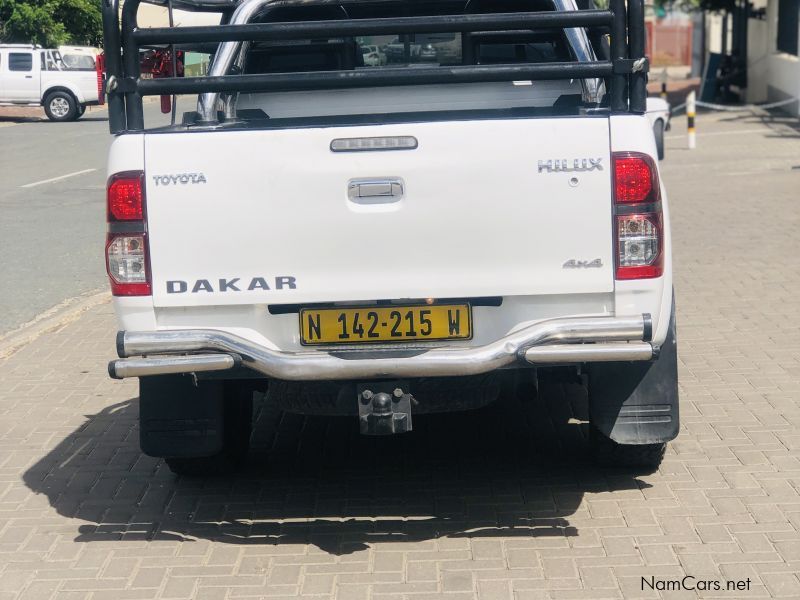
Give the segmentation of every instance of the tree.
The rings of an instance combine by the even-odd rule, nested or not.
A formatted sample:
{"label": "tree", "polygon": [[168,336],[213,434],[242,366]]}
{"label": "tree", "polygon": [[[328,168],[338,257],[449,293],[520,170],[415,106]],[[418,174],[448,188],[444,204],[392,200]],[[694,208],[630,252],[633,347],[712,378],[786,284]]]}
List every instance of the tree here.
{"label": "tree", "polygon": [[100,5],[101,0],[0,0],[0,41],[16,43],[33,43],[48,47],[52,47],[64,44],[89,45],[100,45],[102,38],[102,21]]}

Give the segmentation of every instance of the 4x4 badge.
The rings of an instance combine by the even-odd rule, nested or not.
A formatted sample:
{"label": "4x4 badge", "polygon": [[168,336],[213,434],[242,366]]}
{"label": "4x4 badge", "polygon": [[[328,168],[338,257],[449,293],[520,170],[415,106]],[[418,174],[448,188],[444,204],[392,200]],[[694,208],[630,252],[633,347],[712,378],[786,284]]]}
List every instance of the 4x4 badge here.
{"label": "4x4 badge", "polygon": [[602,260],[600,258],[596,258],[596,259],[589,261],[578,260],[572,259],[566,261],[561,267],[565,269],[590,268],[602,268],[603,264]]}

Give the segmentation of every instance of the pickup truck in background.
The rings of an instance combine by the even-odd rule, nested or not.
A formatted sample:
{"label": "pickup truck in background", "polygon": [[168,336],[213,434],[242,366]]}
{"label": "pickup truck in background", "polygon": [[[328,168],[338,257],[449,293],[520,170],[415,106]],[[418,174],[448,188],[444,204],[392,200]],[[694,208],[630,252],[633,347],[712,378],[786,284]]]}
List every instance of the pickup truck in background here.
{"label": "pickup truck in background", "polygon": [[[255,391],[283,410],[305,414],[350,415],[362,433],[376,435],[410,432],[416,414],[480,408],[502,397],[521,403],[536,397],[539,377],[567,377],[588,387],[591,454],[600,464],[656,467],[678,431],[677,356],[669,210],[646,106],[643,0],[611,0],[609,10],[578,10],[573,0],[434,0],[430,2],[357,0],[336,5],[326,0],[172,0],[177,8],[224,11],[223,26],[139,29],[135,21],[140,0],[126,0],[119,25],[115,1],[104,5],[110,129],[115,136],[108,159],[106,262],[118,321],[117,358],[108,364],[112,378],[139,377],[140,441],[145,454],[164,458],[175,473],[194,474],[232,470],[248,451]],[[208,77],[141,78],[138,49],[180,43],[183,47],[220,41]],[[141,97],[162,94],[198,94],[197,108],[172,125],[146,128]],[[390,64],[364,63],[362,47],[385,45]],[[424,59],[417,53],[391,54],[393,46],[413,48],[421,38],[432,47]]]}
{"label": "pickup truck in background", "polygon": [[48,118],[54,121],[72,121],[82,117],[87,106],[102,104],[104,100],[102,71],[96,66],[96,59],[82,48],[73,49],[65,47],[66,57],[57,49],[45,49],[34,45],[2,44],[0,48],[0,105],[42,106]]}

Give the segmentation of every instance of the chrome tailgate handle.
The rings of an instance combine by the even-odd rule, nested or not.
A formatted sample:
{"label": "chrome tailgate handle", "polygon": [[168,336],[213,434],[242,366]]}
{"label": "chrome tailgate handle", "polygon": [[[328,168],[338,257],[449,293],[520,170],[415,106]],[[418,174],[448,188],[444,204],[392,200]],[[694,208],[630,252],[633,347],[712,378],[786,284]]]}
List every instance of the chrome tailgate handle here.
{"label": "chrome tailgate handle", "polygon": [[368,178],[363,179],[353,179],[348,182],[348,196],[351,201],[356,202],[368,202],[373,201],[392,202],[400,200],[404,194],[404,185],[402,179],[398,178]]}

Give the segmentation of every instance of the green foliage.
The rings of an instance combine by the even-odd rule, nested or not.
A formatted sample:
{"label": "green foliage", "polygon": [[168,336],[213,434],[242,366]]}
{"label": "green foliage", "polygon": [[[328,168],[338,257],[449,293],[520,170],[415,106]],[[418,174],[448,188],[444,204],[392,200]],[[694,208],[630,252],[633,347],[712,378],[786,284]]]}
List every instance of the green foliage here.
{"label": "green foliage", "polygon": [[15,43],[33,43],[48,47],[52,47],[64,44],[89,45],[99,46],[102,39],[102,20],[100,6],[101,0],[0,0],[0,41]]}
{"label": "green foliage", "polygon": [[700,10],[716,13],[721,12],[732,12],[737,4],[737,0],[655,0],[654,4],[656,8],[661,8],[665,9],[676,6],[688,12]]}

